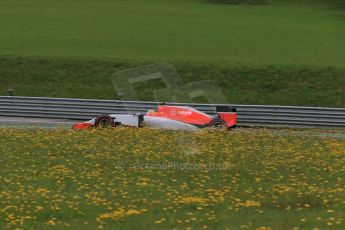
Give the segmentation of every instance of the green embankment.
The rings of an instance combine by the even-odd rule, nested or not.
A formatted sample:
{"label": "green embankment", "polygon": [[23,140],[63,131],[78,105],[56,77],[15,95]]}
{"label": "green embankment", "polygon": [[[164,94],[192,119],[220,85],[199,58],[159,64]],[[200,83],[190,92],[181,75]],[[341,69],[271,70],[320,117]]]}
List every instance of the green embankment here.
{"label": "green embankment", "polygon": [[[103,1],[81,0],[60,1],[26,0],[3,0],[0,4],[0,93],[10,87],[15,89],[17,95],[97,98],[114,98],[115,94],[110,81],[111,75],[118,70],[149,63],[170,62],[176,66],[185,83],[202,79],[211,79],[221,86],[230,103],[332,106],[345,107],[345,97],[342,93],[345,79],[345,17],[342,9],[321,4],[297,3],[288,4],[280,1],[269,1],[261,5],[233,5],[211,4],[201,0],[165,0],[159,1],[151,0]],[[140,94],[144,100],[153,99],[148,89]]]}
{"label": "green embankment", "polygon": [[[263,68],[248,68],[243,67],[233,68],[220,67],[213,65],[195,65],[189,64],[175,64],[183,82],[188,83],[196,80],[211,79],[221,88],[229,103],[258,104],[270,104],[324,106],[345,107],[344,87],[345,83],[345,71],[332,69],[288,68],[267,67]],[[111,61],[82,60],[38,59],[15,59],[5,58],[0,60],[0,79],[1,83],[0,92],[4,92],[8,88],[14,88],[16,95],[62,97],[85,98],[114,99],[117,95],[112,84],[113,74],[118,71],[136,66],[145,65],[145,63],[129,64]],[[139,95],[143,100],[154,100],[152,90],[164,87],[160,82],[153,82],[152,86],[138,87]]]}

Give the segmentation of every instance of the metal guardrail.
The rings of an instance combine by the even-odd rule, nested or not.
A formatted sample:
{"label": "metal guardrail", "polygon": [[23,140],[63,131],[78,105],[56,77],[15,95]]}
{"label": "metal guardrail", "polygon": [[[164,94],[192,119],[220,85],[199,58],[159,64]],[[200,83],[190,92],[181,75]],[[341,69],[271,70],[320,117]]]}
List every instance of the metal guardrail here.
{"label": "metal guardrail", "polygon": [[[144,113],[150,109],[155,109],[159,103],[155,102],[126,101],[104,100],[77,99],[59,98],[27,97],[11,96],[0,96],[0,116],[47,118],[79,120],[87,120],[101,114],[109,114],[118,113],[122,114],[131,113]],[[227,105],[237,109],[238,117],[238,126],[253,126],[276,127],[345,127],[345,108],[298,107],[292,106],[247,105],[242,105],[231,104]],[[217,104],[170,103],[165,103],[169,105],[187,105],[209,114],[215,114]]]}

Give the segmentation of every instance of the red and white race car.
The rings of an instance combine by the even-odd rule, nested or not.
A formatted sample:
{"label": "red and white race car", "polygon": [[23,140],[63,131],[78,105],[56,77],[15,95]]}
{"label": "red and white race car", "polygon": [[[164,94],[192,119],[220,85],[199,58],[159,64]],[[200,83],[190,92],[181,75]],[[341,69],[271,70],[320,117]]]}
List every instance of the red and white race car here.
{"label": "red and white race car", "polygon": [[173,129],[196,129],[208,127],[221,128],[232,128],[236,127],[236,109],[233,109],[227,106],[217,106],[216,108],[217,116],[214,117],[205,113],[188,106],[159,105],[157,111],[149,110],[145,115],[141,114],[119,114],[101,115],[91,120],[73,125],[72,129],[86,129],[92,127],[99,127],[103,128],[121,126],[143,127],[144,126]]}

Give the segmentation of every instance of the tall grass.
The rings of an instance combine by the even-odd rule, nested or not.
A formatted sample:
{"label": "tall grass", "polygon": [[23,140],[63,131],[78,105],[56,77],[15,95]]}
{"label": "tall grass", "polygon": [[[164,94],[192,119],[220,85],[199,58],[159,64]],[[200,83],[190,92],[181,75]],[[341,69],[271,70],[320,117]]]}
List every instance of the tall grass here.
{"label": "tall grass", "polygon": [[[250,67],[221,67],[217,65],[194,64],[188,63],[174,63],[184,84],[196,81],[209,79],[219,86],[229,103],[252,104],[302,105],[307,106],[322,106],[345,107],[345,95],[342,90],[345,83],[345,71],[332,68],[304,68],[264,67],[260,68]],[[112,84],[113,74],[121,70],[145,65],[149,63],[125,63],[113,61],[88,60],[38,59],[16,58],[0,58],[0,91],[4,96],[6,89],[11,88],[15,89],[15,95],[28,96],[39,96],[62,97],[84,98],[113,99],[117,98],[117,94]],[[154,81],[149,84],[139,84],[135,86],[140,100],[156,100],[153,96],[153,90],[161,89],[166,86],[158,81]],[[194,101],[198,102],[208,102],[206,101]]]}

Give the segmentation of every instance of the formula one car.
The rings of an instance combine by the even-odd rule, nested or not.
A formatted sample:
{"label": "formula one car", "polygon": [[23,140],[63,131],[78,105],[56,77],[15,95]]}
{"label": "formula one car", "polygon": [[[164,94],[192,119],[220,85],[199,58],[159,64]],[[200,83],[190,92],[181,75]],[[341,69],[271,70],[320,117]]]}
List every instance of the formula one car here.
{"label": "formula one car", "polygon": [[172,129],[196,129],[208,127],[219,128],[232,128],[236,127],[236,109],[229,108],[228,106],[217,106],[216,109],[217,115],[214,117],[205,113],[188,106],[181,106],[159,105],[157,111],[149,110],[145,115],[141,114],[119,114],[101,115],[91,120],[73,125],[72,129],[79,129],[77,130],[86,129],[91,127],[104,128],[120,126],[143,127],[145,126]]}

